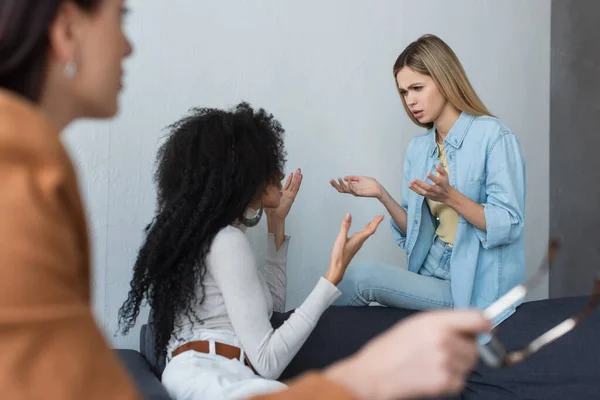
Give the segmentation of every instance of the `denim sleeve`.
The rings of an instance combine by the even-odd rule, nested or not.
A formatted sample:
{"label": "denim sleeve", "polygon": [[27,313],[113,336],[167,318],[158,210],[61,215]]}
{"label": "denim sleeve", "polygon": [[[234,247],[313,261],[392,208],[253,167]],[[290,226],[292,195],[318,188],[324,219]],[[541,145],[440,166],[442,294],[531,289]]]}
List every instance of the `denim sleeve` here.
{"label": "denim sleeve", "polygon": [[485,185],[487,200],[483,205],[486,222],[486,232],[476,229],[476,233],[483,247],[487,249],[514,242],[523,233],[526,189],[526,168],[520,144],[516,136],[511,133],[504,133],[491,148],[486,164],[487,174]]}
{"label": "denim sleeve", "polygon": [[393,219],[390,219],[390,223],[393,236],[396,244],[403,249],[406,250],[406,232],[403,232],[398,226]]}
{"label": "denim sleeve", "polygon": [[[410,150],[410,144],[406,154],[404,165],[403,177],[401,206],[408,214],[408,192],[409,176],[410,164],[408,155]],[[391,230],[396,244],[402,248],[402,249],[406,250],[406,243],[407,233],[402,231],[392,218],[390,218]]]}

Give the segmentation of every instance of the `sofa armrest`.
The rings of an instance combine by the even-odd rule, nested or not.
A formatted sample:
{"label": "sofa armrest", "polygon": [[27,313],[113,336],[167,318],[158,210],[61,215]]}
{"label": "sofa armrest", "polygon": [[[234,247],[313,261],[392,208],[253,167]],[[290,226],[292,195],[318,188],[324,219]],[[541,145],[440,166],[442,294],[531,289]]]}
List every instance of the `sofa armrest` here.
{"label": "sofa armrest", "polygon": [[116,351],[123,364],[145,399],[152,400],[171,400],[170,396],[156,375],[152,371],[150,366],[144,357],[138,352],[134,350],[123,350],[121,349]]}
{"label": "sofa armrest", "polygon": [[139,351],[143,357],[147,358],[148,353],[146,337],[147,331],[147,324],[143,324],[140,330],[140,340]]}

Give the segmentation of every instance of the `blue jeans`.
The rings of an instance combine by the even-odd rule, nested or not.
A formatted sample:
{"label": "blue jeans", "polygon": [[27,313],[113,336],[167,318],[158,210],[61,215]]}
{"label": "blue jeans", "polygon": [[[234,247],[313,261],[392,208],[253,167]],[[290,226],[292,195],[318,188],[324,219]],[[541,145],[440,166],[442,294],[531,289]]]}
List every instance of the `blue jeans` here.
{"label": "blue jeans", "polygon": [[418,273],[410,272],[402,267],[376,262],[363,262],[351,265],[338,286],[342,294],[335,303],[336,305],[357,306],[366,306],[373,302],[392,307],[416,310],[426,310],[453,307],[450,279],[450,259],[453,247],[441,241],[436,235],[426,259]]}

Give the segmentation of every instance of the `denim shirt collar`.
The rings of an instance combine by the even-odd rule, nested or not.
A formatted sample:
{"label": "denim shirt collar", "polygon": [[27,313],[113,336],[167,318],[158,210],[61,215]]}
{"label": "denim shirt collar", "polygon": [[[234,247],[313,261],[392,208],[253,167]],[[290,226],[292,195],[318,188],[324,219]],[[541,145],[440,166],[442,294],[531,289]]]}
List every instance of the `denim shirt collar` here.
{"label": "denim shirt collar", "polygon": [[[475,117],[462,111],[459,117],[450,130],[444,141],[445,143],[450,145],[457,149],[460,148],[467,133]],[[435,125],[430,131],[431,138],[431,142],[429,152],[430,155],[435,155],[438,149],[437,142],[436,144]]]}

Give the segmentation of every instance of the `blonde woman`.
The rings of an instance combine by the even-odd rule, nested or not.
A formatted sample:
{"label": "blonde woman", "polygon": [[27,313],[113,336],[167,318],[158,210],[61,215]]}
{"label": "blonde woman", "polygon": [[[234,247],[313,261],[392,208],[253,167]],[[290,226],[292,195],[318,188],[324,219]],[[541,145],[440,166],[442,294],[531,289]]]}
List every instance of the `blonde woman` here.
{"label": "blonde woman", "polygon": [[[391,215],[392,230],[397,244],[406,251],[408,270],[395,266],[375,262],[363,263],[349,269],[340,287],[343,294],[337,303],[348,305],[367,305],[373,301],[388,306],[421,310],[450,307],[471,307],[484,308],[510,289],[524,280],[524,220],[526,184],[525,165],[519,141],[514,133],[490,113],[474,91],[457,56],[445,42],[433,35],[425,35],[409,45],[395,61],[393,72],[402,103],[410,119],[427,131],[411,140],[404,162],[403,193],[399,204],[375,178],[361,176],[348,176],[329,183],[340,192],[360,197],[377,198]],[[498,318],[497,324],[513,313],[512,308]]]}

